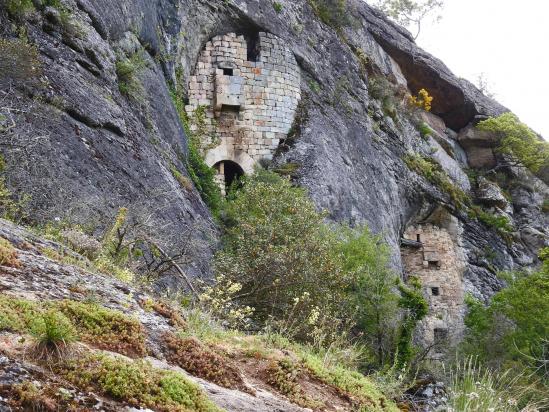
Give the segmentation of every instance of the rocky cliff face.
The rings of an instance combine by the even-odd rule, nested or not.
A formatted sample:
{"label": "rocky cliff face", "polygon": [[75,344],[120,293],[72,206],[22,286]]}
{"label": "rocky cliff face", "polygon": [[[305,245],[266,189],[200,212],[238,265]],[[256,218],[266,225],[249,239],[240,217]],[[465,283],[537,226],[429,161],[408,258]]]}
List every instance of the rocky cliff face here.
{"label": "rocky cliff face", "polygon": [[[294,180],[308,189],[318,207],[328,209],[333,220],[355,224],[366,223],[376,232],[383,232],[394,250],[394,266],[401,269],[400,240],[407,227],[428,222],[451,228],[459,254],[465,262],[464,285],[467,290],[485,299],[501,286],[496,271],[536,265],[537,249],[548,242],[548,216],[540,210],[549,190],[543,182],[519,169],[508,169],[510,200],[488,182],[472,187],[465,171],[469,166],[484,167],[500,161],[491,151],[496,143],[472,128],[479,119],[504,113],[507,109],[485,96],[468,82],[453,75],[444,64],[415,45],[410,35],[360,0],[347,0],[347,13],[319,9],[318,4],[337,4],[329,2],[279,0],[276,10],[271,1],[243,0],[120,0],[66,0],[61,11],[50,6],[31,14],[24,23],[29,42],[36,45],[44,74],[35,82],[17,81],[8,88],[4,78],[1,111],[15,126],[4,129],[2,150],[8,165],[8,182],[15,191],[29,193],[31,217],[39,223],[56,218],[105,224],[124,205],[151,216],[148,230],[162,234],[174,249],[183,242],[179,233],[192,233],[199,243],[207,241],[215,227],[195,188],[182,186],[171,171],[174,166],[185,175],[186,137],[169,96],[169,84],[185,89],[204,44],[217,35],[268,32],[283,40],[300,66],[302,96],[291,137],[285,141],[275,158],[274,165],[297,164]],[[476,202],[508,215],[515,228],[509,240],[458,208],[447,192],[408,167],[404,159],[411,151],[436,160],[454,184],[469,193]],[[406,91],[415,94],[423,87],[434,97],[431,113],[423,115],[432,132],[423,139],[415,120],[397,105],[388,108],[375,84],[386,78],[381,95],[389,89],[397,104]],[[194,274],[207,274],[208,248],[202,246],[194,251]],[[0,20],[4,37],[15,37],[19,25],[2,8]],[[117,63],[125,56],[136,66],[129,76]]]}

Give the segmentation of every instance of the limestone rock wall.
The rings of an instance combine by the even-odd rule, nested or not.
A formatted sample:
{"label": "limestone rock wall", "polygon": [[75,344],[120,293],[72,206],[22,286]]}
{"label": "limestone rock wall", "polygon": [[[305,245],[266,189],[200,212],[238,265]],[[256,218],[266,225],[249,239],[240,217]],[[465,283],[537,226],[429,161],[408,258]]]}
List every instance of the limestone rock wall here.
{"label": "limestone rock wall", "polygon": [[[512,244],[507,242],[494,230],[457,209],[447,194],[410,168],[402,160],[410,151],[441,161],[453,180],[468,192],[462,169],[469,164],[481,165],[500,161],[477,152],[479,147],[492,149],[492,143],[468,131],[481,118],[502,113],[507,110],[452,73],[442,62],[419,48],[406,30],[396,26],[362,0],[346,0],[347,12],[341,22],[327,22],[316,15],[308,0],[279,0],[278,12],[268,0],[61,0],[68,13],[69,26],[50,8],[41,8],[23,22],[16,22],[0,6],[0,35],[4,38],[18,38],[18,27],[24,26],[30,43],[35,47],[44,70],[38,85],[16,83],[2,90],[1,114],[17,126],[0,132],[0,149],[7,163],[5,179],[12,191],[29,195],[28,210],[35,222],[42,223],[56,219],[106,226],[123,205],[155,217],[150,230],[159,232],[173,250],[186,244],[186,233],[215,243],[214,225],[195,188],[181,186],[171,171],[172,165],[186,175],[187,138],[172,104],[167,85],[176,85],[180,76],[192,114],[203,104],[211,139],[206,142],[209,164],[231,159],[248,171],[259,158],[271,156],[280,136],[286,134],[293,116],[278,106],[291,110],[300,98],[302,110],[293,140],[273,163],[298,165],[293,177],[295,183],[305,187],[318,208],[328,210],[331,220],[353,224],[367,223],[375,233],[382,233],[393,250],[393,266],[401,271],[400,240],[407,227],[421,222],[437,207],[443,207],[457,219],[463,229],[458,239],[467,263],[463,278],[467,291],[486,300],[502,286],[496,271],[535,267],[537,247],[548,243],[549,219],[542,206],[549,193],[548,186],[521,172],[508,171],[515,184],[510,192],[514,231]],[[432,113],[438,117],[432,125],[438,136],[424,140],[403,109],[388,114],[370,86],[375,76],[382,76],[413,94],[423,87],[434,97]],[[141,56],[131,76],[141,91],[134,97],[121,94],[124,78],[116,67],[122,57]],[[227,33],[264,34],[254,41],[264,50],[252,58],[238,35],[222,40]],[[206,273],[210,254],[207,247],[192,255],[192,274]],[[206,47],[215,37],[219,43],[216,58],[206,70]],[[291,72],[282,72],[266,53],[269,44]],[[254,69],[239,81],[227,78],[224,70]],[[289,86],[290,96],[271,92],[281,84]],[[217,58],[233,61],[234,67],[218,67]],[[254,82],[261,80],[261,95],[254,96]],[[215,94],[219,75],[219,101]],[[255,111],[246,112],[250,101]],[[210,58],[216,46],[211,42]]]}

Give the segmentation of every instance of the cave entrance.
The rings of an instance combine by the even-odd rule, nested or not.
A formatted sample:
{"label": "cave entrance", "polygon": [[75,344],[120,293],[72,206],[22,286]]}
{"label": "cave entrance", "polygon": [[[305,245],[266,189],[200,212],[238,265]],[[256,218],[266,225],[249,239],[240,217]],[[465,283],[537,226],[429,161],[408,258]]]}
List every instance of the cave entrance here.
{"label": "cave entrance", "polygon": [[244,171],[241,166],[237,163],[233,161],[229,160],[224,160],[215,164],[214,167],[217,172],[217,181],[221,188],[223,195],[225,195],[233,183],[237,183],[242,176],[244,175]]}

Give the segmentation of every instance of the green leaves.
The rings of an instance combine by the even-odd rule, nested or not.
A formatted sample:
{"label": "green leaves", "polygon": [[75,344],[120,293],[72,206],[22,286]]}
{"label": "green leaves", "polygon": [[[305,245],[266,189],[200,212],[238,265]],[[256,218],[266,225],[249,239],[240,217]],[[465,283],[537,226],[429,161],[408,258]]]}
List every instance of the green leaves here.
{"label": "green leaves", "polygon": [[522,165],[535,174],[540,170],[542,166],[549,166],[549,144],[541,138],[525,124],[521,122],[513,113],[508,112],[497,117],[488,119],[481,122],[477,125],[477,129],[495,134],[501,138],[497,151],[503,155],[507,155],[516,161],[517,165]]}
{"label": "green leaves", "polygon": [[280,323],[291,319],[300,325],[294,332],[303,338],[315,325],[308,322],[317,307],[322,308],[322,315],[331,316],[342,312],[345,293],[350,279],[343,270],[341,256],[338,252],[338,237],[324,222],[324,213],[318,212],[304,190],[293,186],[289,181],[271,172],[260,171],[244,180],[242,188],[232,194],[233,200],[227,203],[225,221],[224,249],[217,254],[215,260],[215,272],[243,286],[238,295],[241,304],[255,308],[254,319],[261,324],[273,319]]}

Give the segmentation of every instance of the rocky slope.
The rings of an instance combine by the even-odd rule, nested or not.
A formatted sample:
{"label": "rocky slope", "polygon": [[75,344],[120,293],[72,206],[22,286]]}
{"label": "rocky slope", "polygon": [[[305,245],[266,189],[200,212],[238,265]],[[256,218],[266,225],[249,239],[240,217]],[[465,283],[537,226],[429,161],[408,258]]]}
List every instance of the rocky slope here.
{"label": "rocky slope", "polygon": [[[395,405],[384,397],[366,377],[359,378],[350,371],[320,367],[310,362],[312,358],[287,342],[271,342],[262,336],[247,336],[225,331],[203,314],[184,312],[168,303],[160,301],[127,284],[86,269],[87,260],[59,244],[42,238],[4,220],[0,220],[0,236],[9,241],[13,248],[13,259],[0,267],[0,411],[38,410],[113,411],[135,411],[142,407],[170,411],[258,411],[353,410],[361,406],[373,410],[397,410]],[[78,330],[79,342],[73,343],[61,358],[43,358],[37,355],[34,339],[28,335],[33,329],[33,323],[47,312],[47,308],[54,308],[69,317]],[[159,374],[172,373],[195,384],[212,403],[209,407],[205,401],[190,404],[174,394],[154,404],[157,393],[149,388],[155,384],[151,370]],[[95,380],[85,381],[103,357],[85,361],[91,356],[105,356],[109,359],[118,360],[115,377],[110,381],[104,370],[99,370]],[[78,264],[67,264],[68,257]],[[141,387],[140,375],[146,379]]]}

